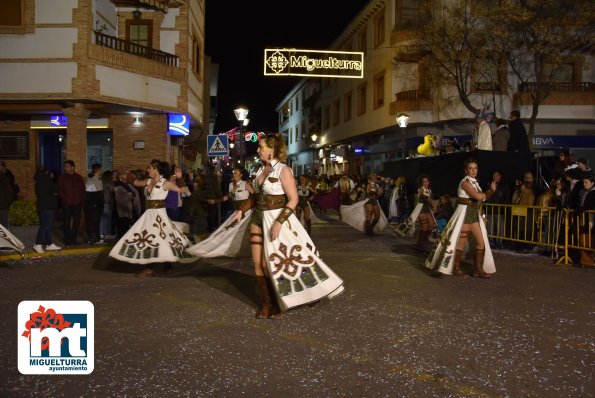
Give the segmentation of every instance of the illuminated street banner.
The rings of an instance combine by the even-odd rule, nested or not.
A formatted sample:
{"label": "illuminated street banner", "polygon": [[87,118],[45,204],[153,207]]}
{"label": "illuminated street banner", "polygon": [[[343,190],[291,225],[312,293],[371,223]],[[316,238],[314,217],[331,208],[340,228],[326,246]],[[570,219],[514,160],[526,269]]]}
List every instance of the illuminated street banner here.
{"label": "illuminated street banner", "polygon": [[328,51],[310,50],[284,49],[265,49],[264,66],[264,75],[281,76],[296,76],[354,78],[362,78],[364,69],[363,52]]}

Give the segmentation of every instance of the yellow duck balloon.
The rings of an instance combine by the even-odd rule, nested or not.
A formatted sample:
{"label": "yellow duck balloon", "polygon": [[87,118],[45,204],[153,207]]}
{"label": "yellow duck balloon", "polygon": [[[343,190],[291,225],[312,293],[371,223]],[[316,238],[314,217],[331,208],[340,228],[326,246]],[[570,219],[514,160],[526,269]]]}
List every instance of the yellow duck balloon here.
{"label": "yellow duck balloon", "polygon": [[420,145],[417,147],[417,151],[420,155],[427,156],[434,155],[435,153],[435,149],[433,144],[434,140],[434,138],[432,134],[426,134],[424,138],[424,143]]}

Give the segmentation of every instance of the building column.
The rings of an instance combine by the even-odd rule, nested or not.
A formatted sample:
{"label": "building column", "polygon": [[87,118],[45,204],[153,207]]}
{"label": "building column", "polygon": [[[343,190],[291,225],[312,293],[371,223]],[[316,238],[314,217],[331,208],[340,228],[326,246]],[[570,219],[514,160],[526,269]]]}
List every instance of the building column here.
{"label": "building column", "polygon": [[75,170],[80,174],[84,176],[88,173],[87,168],[87,119],[91,112],[85,109],[83,104],[77,102],[73,107],[65,108],[63,111],[68,119],[66,139],[66,159],[75,161]]}

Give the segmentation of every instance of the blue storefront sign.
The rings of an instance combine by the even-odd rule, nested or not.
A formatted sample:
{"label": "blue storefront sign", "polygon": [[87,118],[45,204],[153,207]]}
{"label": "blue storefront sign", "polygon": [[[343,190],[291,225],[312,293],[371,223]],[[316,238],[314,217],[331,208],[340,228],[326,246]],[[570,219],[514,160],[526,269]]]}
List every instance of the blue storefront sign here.
{"label": "blue storefront sign", "polygon": [[184,114],[168,114],[168,131],[169,135],[174,136],[189,136],[189,123],[190,119],[188,115]]}
{"label": "blue storefront sign", "polygon": [[67,126],[68,122],[68,120],[67,116],[61,115],[50,116],[50,125],[53,127],[58,127]]}
{"label": "blue storefront sign", "polygon": [[595,148],[595,133],[590,135],[557,136],[555,135],[543,135],[534,136],[533,141],[533,149],[563,148]]}

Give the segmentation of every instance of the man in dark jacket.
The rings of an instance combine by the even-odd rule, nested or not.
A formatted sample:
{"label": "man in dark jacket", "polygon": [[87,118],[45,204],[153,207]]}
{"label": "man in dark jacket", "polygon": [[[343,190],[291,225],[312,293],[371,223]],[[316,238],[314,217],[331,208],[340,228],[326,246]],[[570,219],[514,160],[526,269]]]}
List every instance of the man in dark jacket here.
{"label": "man in dark jacket", "polygon": [[40,221],[40,225],[33,248],[36,252],[41,253],[45,252],[43,247],[45,244],[45,250],[51,251],[58,250],[62,248],[53,243],[52,236],[52,229],[58,204],[58,186],[50,176],[47,170],[44,166],[40,166],[34,177],[37,209]]}
{"label": "man in dark jacket", "polygon": [[508,124],[510,137],[508,143],[508,152],[530,152],[529,146],[528,137],[525,127],[520,119],[520,111],[512,111],[510,115],[511,122]]}
{"label": "man in dark jacket", "polygon": [[204,183],[204,198],[208,201],[207,212],[207,232],[211,233],[217,229],[221,221],[220,206],[219,201],[223,196],[221,188],[220,172],[211,168],[207,172]]}
{"label": "man in dark jacket", "polygon": [[75,163],[71,160],[67,160],[64,164],[64,174],[60,176],[58,183],[59,189],[59,197],[61,201],[64,219],[64,243],[66,247],[76,244],[80,223],[82,206],[85,196],[85,184],[81,175],[75,172]]}

